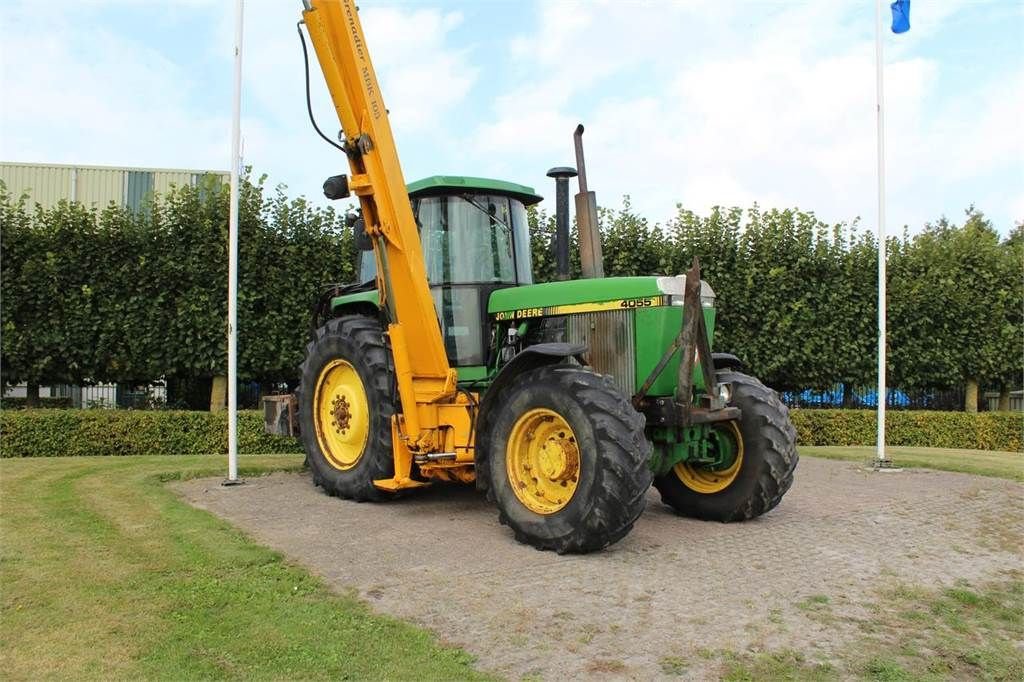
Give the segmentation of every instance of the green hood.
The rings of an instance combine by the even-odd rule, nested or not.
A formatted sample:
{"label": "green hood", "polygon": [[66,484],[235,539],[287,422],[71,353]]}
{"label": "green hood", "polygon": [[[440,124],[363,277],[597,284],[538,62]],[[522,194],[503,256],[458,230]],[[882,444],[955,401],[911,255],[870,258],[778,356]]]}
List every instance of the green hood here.
{"label": "green hood", "polygon": [[498,290],[491,294],[488,305],[488,313],[495,313],[527,308],[544,308],[554,306],[657,296],[662,294],[657,283],[659,278],[654,276],[643,276],[576,280],[545,283]]}

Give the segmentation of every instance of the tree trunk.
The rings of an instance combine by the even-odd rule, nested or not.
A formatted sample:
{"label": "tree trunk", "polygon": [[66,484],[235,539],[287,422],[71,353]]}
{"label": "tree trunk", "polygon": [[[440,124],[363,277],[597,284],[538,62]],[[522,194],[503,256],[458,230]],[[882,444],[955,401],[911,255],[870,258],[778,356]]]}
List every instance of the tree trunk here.
{"label": "tree trunk", "polygon": [[210,397],[210,412],[217,412],[225,410],[227,403],[227,377],[223,376],[217,376],[213,378]]}
{"label": "tree trunk", "polygon": [[1005,383],[1000,386],[997,409],[999,411],[1010,411],[1010,385]]}
{"label": "tree trunk", "polygon": [[965,394],[964,411],[968,413],[978,413],[979,388],[978,381],[975,379],[967,379],[965,389]]}
{"label": "tree trunk", "polygon": [[26,390],[26,407],[32,408],[40,406],[40,385],[37,383],[28,383]]}

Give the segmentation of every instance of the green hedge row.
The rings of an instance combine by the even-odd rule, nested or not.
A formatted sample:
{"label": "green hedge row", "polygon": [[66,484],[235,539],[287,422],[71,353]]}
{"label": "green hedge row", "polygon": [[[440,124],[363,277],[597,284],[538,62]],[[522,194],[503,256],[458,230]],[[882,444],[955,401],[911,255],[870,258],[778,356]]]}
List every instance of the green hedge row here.
{"label": "green hedge row", "polygon": [[[1020,413],[1008,412],[985,412],[974,414],[959,412],[921,411],[903,411],[891,410],[886,412],[886,440],[888,445],[901,446],[1021,451],[1024,419]],[[871,410],[819,409],[791,409],[790,414],[798,433],[798,443],[802,445],[819,446],[876,445],[876,412]]]}
{"label": "green hedge row", "polygon": [[[36,409],[34,410],[0,411],[0,457],[28,457],[213,454],[227,452],[227,412],[99,410],[70,410]],[[238,426],[239,452],[243,454],[286,453],[300,453],[301,447],[296,439],[268,436],[263,433],[263,416],[261,411],[240,411]]]}
{"label": "green hedge row", "polygon": [[[38,409],[34,410],[0,411],[0,457],[21,457],[210,454],[227,452],[226,413],[175,411],[78,410]],[[967,413],[923,411],[889,411],[887,415],[887,440],[889,445],[1015,451],[1022,451],[1022,416],[1018,413]],[[798,432],[798,442],[803,445],[873,445],[875,441],[875,412],[868,410],[838,410],[794,409],[789,412]],[[264,435],[262,412],[242,410],[239,414],[239,451],[244,454],[267,453],[301,453],[298,440]]]}

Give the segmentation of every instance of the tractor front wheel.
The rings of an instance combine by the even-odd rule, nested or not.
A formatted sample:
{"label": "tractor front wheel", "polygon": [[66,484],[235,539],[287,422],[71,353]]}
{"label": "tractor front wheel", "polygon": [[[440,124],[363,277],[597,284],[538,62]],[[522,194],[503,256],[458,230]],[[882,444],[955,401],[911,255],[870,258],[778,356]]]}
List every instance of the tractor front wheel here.
{"label": "tractor front wheel", "polygon": [[391,418],[394,413],[393,393],[394,376],[380,324],[371,318],[353,315],[330,320],[317,330],[315,340],[308,344],[305,360],[301,367],[302,380],[298,392],[298,409],[301,437],[314,482],[330,495],[362,501],[380,499],[383,495],[373,484],[373,480],[393,477]]}
{"label": "tractor front wheel", "polygon": [[723,372],[718,377],[720,382],[731,383],[732,397],[729,404],[741,408],[742,415],[740,420],[722,423],[714,432],[716,446],[725,450],[727,465],[717,469],[703,468],[681,462],[666,474],[655,479],[654,484],[661,494],[663,502],[683,516],[726,522],[747,520],[763,514],[776,506],[791,486],[798,459],[796,448],[796,432],[789,418],[787,409],[775,393],[755,378],[736,372]]}
{"label": "tractor front wheel", "polygon": [[644,420],[609,379],[577,365],[550,365],[525,372],[504,389],[495,404],[499,412],[488,416],[486,433],[480,434],[487,454],[488,495],[498,505],[500,521],[512,529],[517,540],[543,550],[581,553],[602,549],[625,536],[644,509],[646,492],[652,482],[649,468],[650,446],[644,435]]}

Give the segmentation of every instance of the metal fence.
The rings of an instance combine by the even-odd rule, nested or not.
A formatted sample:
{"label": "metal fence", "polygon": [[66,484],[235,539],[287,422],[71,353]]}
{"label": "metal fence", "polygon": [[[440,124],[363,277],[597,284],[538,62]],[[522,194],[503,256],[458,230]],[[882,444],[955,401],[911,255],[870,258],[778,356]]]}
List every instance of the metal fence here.
{"label": "metal fence", "polygon": [[[55,385],[41,388],[40,395],[44,398],[66,398],[72,407],[86,409],[124,409],[147,410],[172,409],[194,409],[182,395],[174,395],[164,380],[142,384],[131,384]],[[237,401],[240,409],[259,409],[264,386],[258,382],[241,382],[238,387]],[[5,397],[24,398],[25,394],[24,384],[7,389]],[[209,389],[207,385],[203,395],[202,410],[209,406]],[[267,385],[267,393],[280,392],[282,388],[275,385]],[[282,390],[288,392],[285,385]]]}
{"label": "metal fence", "polygon": [[167,390],[162,381],[158,383],[140,385],[118,384],[103,384],[83,386],[66,386],[56,387],[58,396],[70,397],[75,407],[94,409],[159,409],[165,407],[167,402]]}
{"label": "metal fence", "polygon": [[[818,408],[876,409],[878,405],[878,392],[876,388],[867,388],[857,389],[840,384],[829,390],[815,390],[809,389],[798,392],[781,392],[782,401],[789,407]],[[886,407],[892,409],[958,411],[964,409],[964,389],[907,391],[897,388],[893,388],[886,391]]]}
{"label": "metal fence", "polygon": [[[72,407],[91,409],[207,409],[209,404],[209,384],[199,387],[200,399],[190,406],[180,391],[171,391],[164,380],[138,385],[124,384],[103,384],[82,386],[66,385],[52,386],[40,392],[43,397],[69,398]],[[875,409],[877,405],[877,391],[874,387],[861,389],[851,388],[841,384],[829,390],[807,390],[780,393],[782,400],[788,407],[813,408]],[[892,409],[961,411],[964,404],[964,389],[909,391],[894,388],[887,391],[886,407]],[[238,405],[240,409],[261,409],[262,396],[290,392],[286,384],[252,382],[241,382],[238,387]],[[998,392],[984,392],[979,409],[993,411],[998,409]],[[1024,411],[1024,390],[1011,391],[1009,407],[1010,411]],[[9,397],[24,397],[24,385],[9,389],[5,395]]]}
{"label": "metal fence", "polygon": [[[188,405],[179,397],[169,393],[168,388],[164,382],[134,386],[124,384],[81,387],[82,397],[80,407],[87,408],[130,409],[189,409]],[[261,384],[257,382],[243,382],[238,385],[237,399],[239,409],[256,409],[260,407],[261,391]]]}

